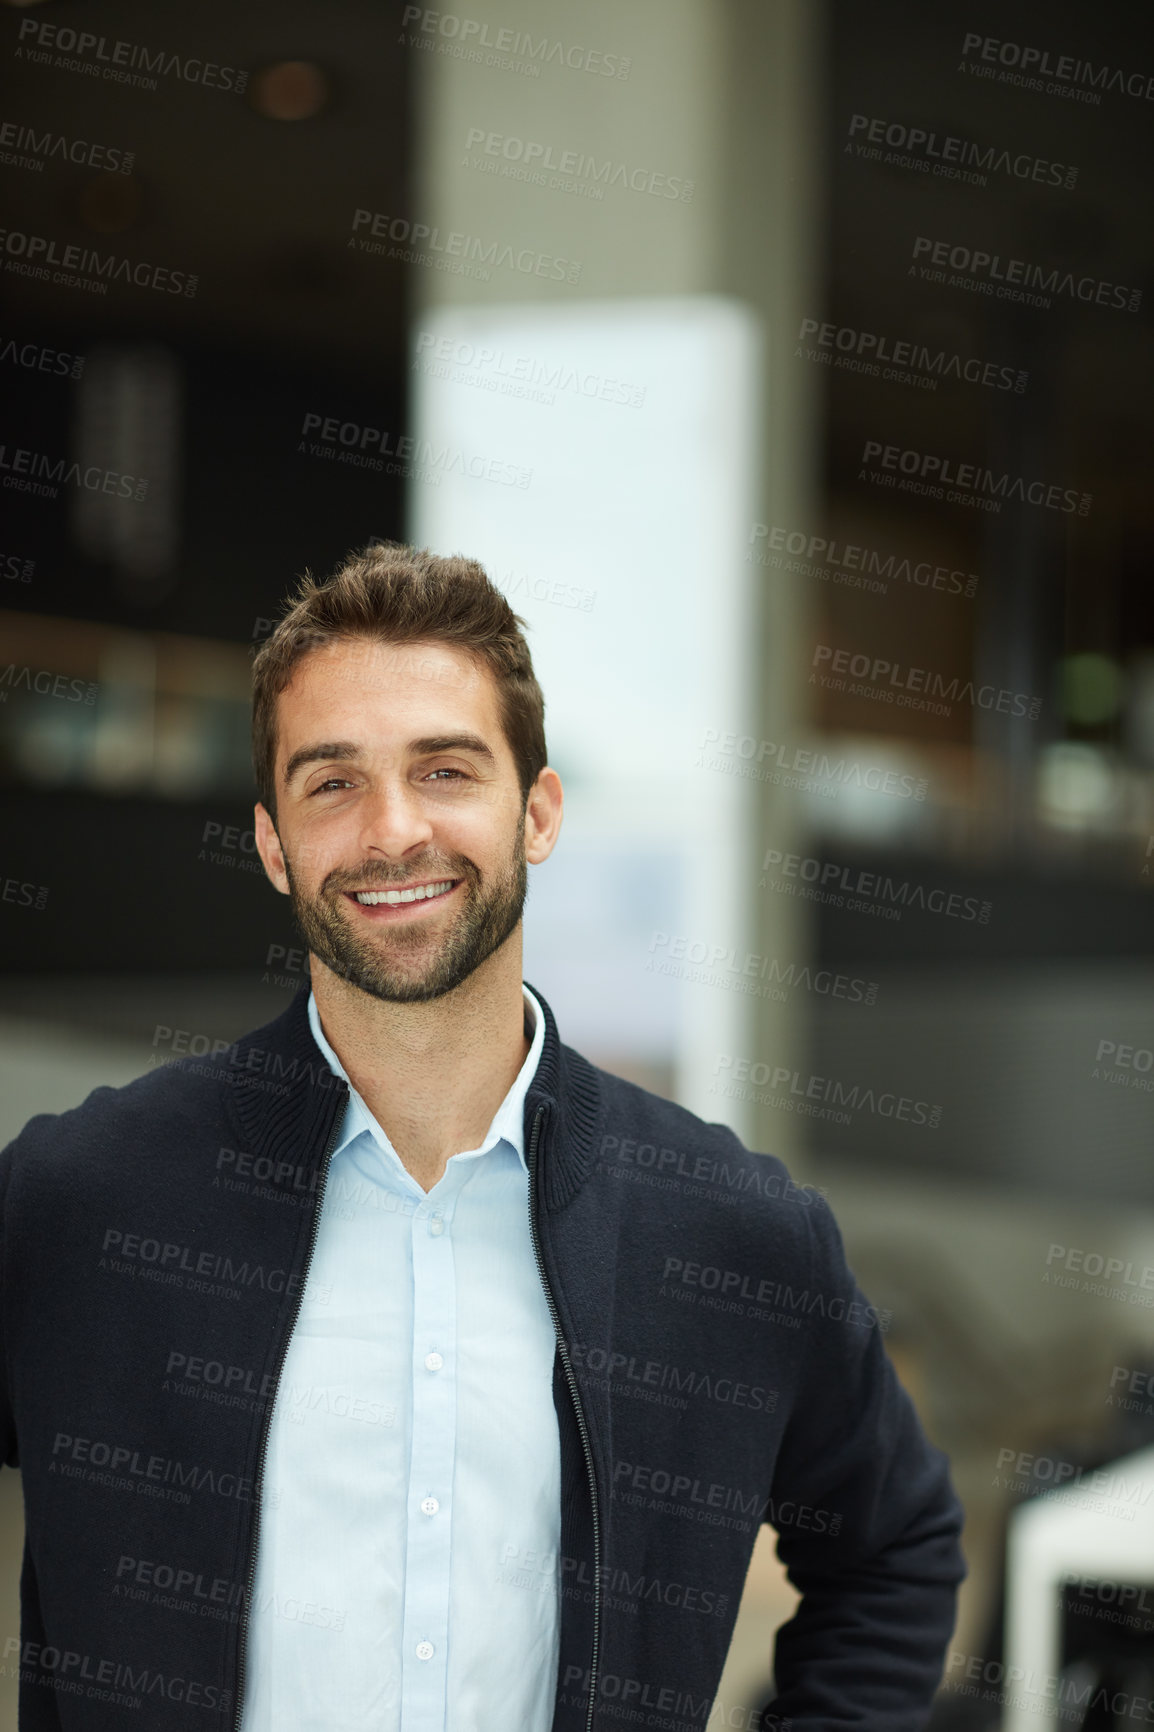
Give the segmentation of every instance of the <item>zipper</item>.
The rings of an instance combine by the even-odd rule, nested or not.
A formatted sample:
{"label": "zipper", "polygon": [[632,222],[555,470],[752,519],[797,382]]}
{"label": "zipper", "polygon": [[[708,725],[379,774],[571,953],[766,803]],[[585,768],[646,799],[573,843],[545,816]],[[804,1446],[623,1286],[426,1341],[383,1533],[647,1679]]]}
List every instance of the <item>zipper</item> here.
{"label": "zipper", "polygon": [[546,1276],[535,1209],[537,1144],[542,1121],[547,1109],[544,1102],[536,1110],[531,1131],[528,1158],[529,1178],[529,1216],[531,1236],[539,1274],[554,1324],[558,1349],[573,1402],[584,1454],[591,1496],[593,1523],[594,1581],[593,1628],[589,1701],[586,1719],[586,1732],[592,1732],[598,1668],[601,1601],[601,1555],[597,1485],[589,1435],[567,1344],[564,1338],[557,1308]]}
{"label": "zipper", "polygon": [[275,1370],[272,1396],[267,1401],[258,1465],[253,1487],[254,1517],[245,1592],[242,1603],[236,1686],[236,1710],[233,1724],[234,1732],[240,1732],[242,1719],[249,1613],[256,1570],[260,1517],[260,1503],[272,1421],[279,1382],[291,1337],[302,1305],[318,1233],[324,1196],[332,1156],[344,1117],[338,1106],[322,1157],[321,1175],[311,1226],[303,1278],[300,1284],[293,1313],[283,1339]]}

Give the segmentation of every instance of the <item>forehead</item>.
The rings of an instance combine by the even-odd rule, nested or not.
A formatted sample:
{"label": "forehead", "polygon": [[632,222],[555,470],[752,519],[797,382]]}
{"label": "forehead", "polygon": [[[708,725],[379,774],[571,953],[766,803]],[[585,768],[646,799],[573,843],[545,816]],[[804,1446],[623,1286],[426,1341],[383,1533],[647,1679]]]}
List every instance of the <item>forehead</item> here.
{"label": "forehead", "polygon": [[498,749],[502,734],[495,678],[485,664],[462,648],[437,642],[393,644],[358,638],[324,644],[306,653],[295,665],[290,682],[278,696],[277,711],[279,755],[283,758],[305,734],[344,739],[386,734],[393,737],[442,732],[453,726],[481,733]]}

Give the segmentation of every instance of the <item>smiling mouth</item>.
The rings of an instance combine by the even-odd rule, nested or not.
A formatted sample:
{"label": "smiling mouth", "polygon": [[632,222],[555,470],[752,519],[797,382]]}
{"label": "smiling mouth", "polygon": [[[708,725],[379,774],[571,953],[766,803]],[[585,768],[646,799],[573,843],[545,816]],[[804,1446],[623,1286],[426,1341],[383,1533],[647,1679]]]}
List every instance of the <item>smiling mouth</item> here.
{"label": "smiling mouth", "polygon": [[362,891],[351,893],[354,899],[363,906],[373,906],[380,905],[395,906],[435,899],[450,892],[461,881],[449,879],[398,890]]}

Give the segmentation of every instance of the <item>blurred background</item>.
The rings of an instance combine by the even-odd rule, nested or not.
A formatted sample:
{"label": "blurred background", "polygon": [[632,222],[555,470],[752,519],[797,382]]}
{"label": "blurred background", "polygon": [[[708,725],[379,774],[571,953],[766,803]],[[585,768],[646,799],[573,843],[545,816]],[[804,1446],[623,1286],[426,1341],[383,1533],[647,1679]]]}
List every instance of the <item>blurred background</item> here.
{"label": "blurred background", "polygon": [[[1154,19],[1144,5],[815,0],[470,0],[461,14],[383,0],[257,5],[46,2],[0,7],[4,107],[0,449],[0,769],[7,812],[0,897],[3,1141],[29,1118],[271,1019],[303,982],[300,943],[254,852],[248,732],[249,663],[300,571],[321,573],[376,536],[480,557],[527,624],[568,807],[561,846],[531,877],[525,965],[573,1047],[777,1154],[830,1198],[866,1293],[889,1312],[888,1348],[966,1502],[969,1575],[932,1727],[957,1732],[1132,1726],[1154,1689],[1154,497],[1150,485]],[[763,1529],[711,1724],[754,1728],[771,1691],[772,1636],[795,1603]],[[18,1631],[19,1476],[0,1477],[2,1632]],[[15,1727],[15,1678],[0,1675],[0,1726]]]}

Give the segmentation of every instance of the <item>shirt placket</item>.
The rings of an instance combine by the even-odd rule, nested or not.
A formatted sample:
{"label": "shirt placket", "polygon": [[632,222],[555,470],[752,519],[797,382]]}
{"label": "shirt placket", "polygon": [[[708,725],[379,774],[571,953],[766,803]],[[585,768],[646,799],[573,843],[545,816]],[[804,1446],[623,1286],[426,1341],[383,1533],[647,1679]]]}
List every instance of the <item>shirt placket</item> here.
{"label": "shirt placket", "polygon": [[411,1224],[413,1299],[411,1445],[406,1511],[406,1558],[402,1666],[402,1723],[429,1729],[444,1727],[447,1702],[448,1624],[450,1591],[452,1491],[456,1436],[456,1316],[452,1224],[456,1187],[449,1189],[445,1177],[415,1210]]}

